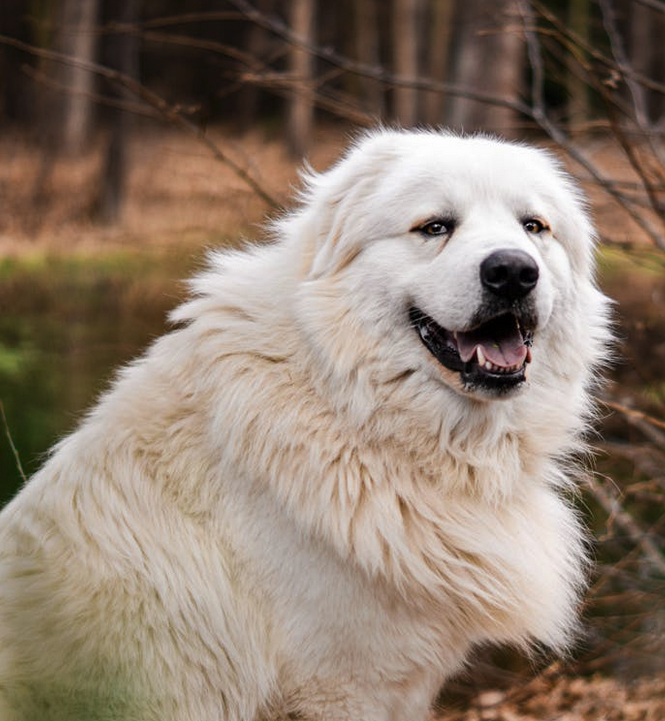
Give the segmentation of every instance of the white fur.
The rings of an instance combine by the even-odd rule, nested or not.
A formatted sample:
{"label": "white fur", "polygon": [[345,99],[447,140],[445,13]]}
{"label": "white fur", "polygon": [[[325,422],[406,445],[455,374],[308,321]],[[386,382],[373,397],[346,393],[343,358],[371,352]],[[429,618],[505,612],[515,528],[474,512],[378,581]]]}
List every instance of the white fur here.
{"label": "white fur", "polygon": [[[583,532],[565,497],[571,486],[570,455],[579,452],[589,409],[588,386],[607,339],[606,303],[592,279],[592,229],[577,191],[551,158],[539,150],[480,137],[462,138],[431,132],[380,131],[364,136],[331,171],[307,177],[301,207],[275,224],[275,243],[212,256],[209,270],[192,282],[192,299],[172,314],[181,325],[120,374],[113,387],[0,516],[0,719],[4,721],[226,721],[286,718],[379,721],[423,719],[443,679],[460,668],[471,646],[492,641],[528,645],[537,641],[562,649],[569,642],[584,576]],[[461,328],[474,311],[479,297],[478,263],[494,248],[526,249],[541,270],[535,299],[540,319],[525,389],[496,400],[458,385],[422,345],[405,312],[414,301],[446,327]],[[410,231],[418,221],[452,211],[461,223],[446,243]],[[546,218],[553,232],[541,238],[526,234],[519,219],[526,213]]]}

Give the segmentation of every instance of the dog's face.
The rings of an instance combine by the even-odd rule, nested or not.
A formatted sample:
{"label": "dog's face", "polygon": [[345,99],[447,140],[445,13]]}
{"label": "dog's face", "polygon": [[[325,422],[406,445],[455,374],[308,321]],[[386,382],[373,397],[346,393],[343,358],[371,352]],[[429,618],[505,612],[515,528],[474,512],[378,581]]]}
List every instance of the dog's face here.
{"label": "dog's face", "polygon": [[[576,191],[550,158],[539,150],[483,138],[462,138],[433,133],[384,133],[366,139],[332,170],[311,180],[310,210],[317,222],[317,245],[308,280],[313,289],[323,284],[331,298],[330,284],[336,278],[347,324],[353,329],[354,345],[360,355],[378,346],[397,372],[416,369],[464,395],[480,398],[510,397],[524,387],[532,364],[556,362],[557,344],[566,342],[552,316],[565,314],[578,285],[590,282],[592,230]],[[326,328],[329,353],[344,355],[344,349],[334,347],[337,329]]]}

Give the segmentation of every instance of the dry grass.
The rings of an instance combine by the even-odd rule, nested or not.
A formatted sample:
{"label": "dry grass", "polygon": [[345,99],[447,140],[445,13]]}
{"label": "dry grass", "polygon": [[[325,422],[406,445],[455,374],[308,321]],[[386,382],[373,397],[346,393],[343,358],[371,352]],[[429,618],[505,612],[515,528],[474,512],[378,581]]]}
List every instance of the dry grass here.
{"label": "dry grass", "polygon": [[[77,159],[51,158],[38,145],[16,135],[0,139],[0,200],[4,208],[0,220],[0,258],[38,252],[50,254],[72,253],[94,253],[111,249],[151,249],[176,246],[194,250],[204,245],[234,241],[241,235],[260,236],[258,226],[270,209],[225,165],[216,159],[195,138],[164,130],[144,130],[136,133],[131,145],[131,170],[127,190],[127,200],[122,220],[116,227],[106,227],[95,221],[95,210],[101,173],[103,144],[101,139],[86,156]],[[256,131],[235,138],[222,129],[212,129],[208,136],[239,164],[246,168],[281,203],[291,203],[299,165],[288,158],[281,142]],[[322,169],[334,160],[345,143],[343,131],[325,129],[320,132],[309,160],[314,168]]]}
{"label": "dry grass", "polygon": [[[15,133],[0,137],[0,204],[0,257],[30,253],[95,253],[103,249],[152,249],[159,247],[199,248],[201,244],[214,244],[261,233],[257,227],[271,210],[237,176],[194,137],[168,129],[153,126],[137,129],[131,144],[131,167],[124,214],[121,223],[109,228],[96,221],[96,205],[100,184],[104,141],[101,137],[82,158],[53,157],[38,143]],[[244,168],[279,202],[287,206],[292,202],[300,164],[288,157],[280,137],[255,129],[240,137],[223,128],[210,129],[207,136],[238,164]],[[585,188],[591,199],[594,213],[602,235],[619,241],[644,241],[643,233],[604,191],[589,185]],[[639,180],[614,144],[598,138],[589,142],[585,155],[608,177],[633,183]],[[309,161],[315,169],[323,169],[336,159],[348,140],[350,133],[336,126],[318,128]]]}

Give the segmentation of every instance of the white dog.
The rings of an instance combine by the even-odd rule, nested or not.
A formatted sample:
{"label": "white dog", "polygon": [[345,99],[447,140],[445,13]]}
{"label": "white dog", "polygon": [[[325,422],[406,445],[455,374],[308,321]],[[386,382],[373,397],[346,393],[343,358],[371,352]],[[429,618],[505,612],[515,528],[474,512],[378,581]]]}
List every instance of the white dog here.
{"label": "white dog", "polygon": [[551,157],[538,150],[481,137],[463,138],[432,132],[379,131],[366,136],[330,171],[308,177],[300,208],[275,224],[275,243],[214,255],[210,269],[194,281],[192,299],[172,314],[179,326],[120,374],[113,387],[0,516],[0,720],[5,721],[243,721],[284,718],[366,721],[422,720],[444,679],[459,669],[472,646],[489,642],[564,647],[569,640],[584,579],[584,536],[565,496],[572,486],[570,456],[578,452],[589,413],[588,385],[607,344],[607,302],[593,284],[592,229],[579,194]]}

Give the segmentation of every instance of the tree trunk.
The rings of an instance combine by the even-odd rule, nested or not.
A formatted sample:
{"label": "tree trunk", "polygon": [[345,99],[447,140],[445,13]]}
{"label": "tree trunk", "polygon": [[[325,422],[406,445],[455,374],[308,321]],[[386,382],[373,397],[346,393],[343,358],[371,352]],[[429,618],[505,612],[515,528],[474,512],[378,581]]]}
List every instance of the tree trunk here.
{"label": "tree trunk", "polygon": [[[94,106],[92,98],[95,76],[85,69],[75,65],[60,65],[59,80],[65,89],[61,96],[61,109],[59,146],[67,153],[76,155],[83,151],[90,138]],[[99,0],[64,0],[61,9],[57,34],[57,47],[59,51],[75,59],[91,62],[95,60],[97,48],[97,35],[95,31],[99,8]]]}
{"label": "tree trunk", "polygon": [[[381,67],[379,9],[376,0],[356,0],[353,5],[355,14],[355,40],[356,54],[359,61],[374,67]],[[360,102],[362,109],[381,120],[384,114],[384,103],[383,90],[380,82],[372,78],[365,77],[360,79],[359,89],[361,94]]]}
{"label": "tree trunk", "polygon": [[[394,67],[396,75],[406,80],[417,78],[419,73],[418,53],[420,45],[419,20],[421,5],[420,0],[393,0],[393,33]],[[418,97],[419,93],[415,88],[406,86],[397,86],[394,91],[394,116],[404,128],[415,125],[419,118]]]}
{"label": "tree trunk", "polygon": [[[514,29],[499,30],[499,34],[494,37],[495,58],[500,58],[499,62],[495,61],[496,69],[494,83],[487,83],[483,89],[488,92],[496,91],[501,98],[510,101],[518,101],[523,84],[524,70],[524,54],[525,48],[521,35]],[[492,105],[487,114],[487,124],[490,129],[508,136],[515,136],[518,132],[519,114],[510,108]],[[503,22],[514,27],[517,10],[515,0],[506,0],[502,2],[506,14],[497,18],[499,25]],[[486,116],[484,112],[480,116],[483,120]]]}
{"label": "tree trunk", "polygon": [[[5,47],[0,53],[0,122],[23,116],[26,102],[26,82],[24,74],[20,71],[21,63],[18,54],[12,53]],[[4,36],[35,41],[35,39],[24,34],[25,11],[24,0],[1,0],[0,5],[0,33]],[[35,8],[32,12],[32,22],[36,25],[42,20]]]}
{"label": "tree trunk", "polygon": [[[125,198],[127,177],[129,170],[129,145],[131,137],[132,118],[129,112],[120,108],[112,109],[110,117],[109,139],[101,181],[99,211],[100,221],[110,224],[115,223],[120,219]],[[129,77],[138,78],[139,72],[139,51],[138,38],[134,33],[120,32],[109,36],[108,46],[110,66]],[[119,0],[115,6],[117,14],[114,20],[121,24],[132,24],[138,20],[140,0]],[[115,89],[115,95],[118,100],[132,100],[125,89]]]}
{"label": "tree trunk", "polygon": [[[635,72],[650,80],[662,83],[665,78],[665,45],[663,41],[663,32],[665,28],[665,10],[657,9],[633,0],[626,9],[629,21],[628,55],[630,64]],[[660,91],[647,88],[642,81],[634,80],[630,82],[631,102],[634,106],[636,115],[643,123],[656,123],[662,120],[664,94]]]}
{"label": "tree trunk", "polygon": [[[568,59],[567,77],[568,95],[568,123],[573,131],[589,119],[589,82],[584,78],[580,62],[569,54]],[[568,28],[585,42],[589,42],[590,0],[570,0],[568,11]]]}
{"label": "tree trunk", "polygon": [[[306,154],[310,146],[314,113],[313,86],[314,58],[306,48],[298,46],[292,46],[289,52],[289,72],[294,83],[293,94],[288,104],[287,127],[287,144],[290,154],[296,158],[301,158]],[[307,45],[313,44],[314,38],[315,0],[291,0],[290,22],[291,28],[295,35]]]}
{"label": "tree trunk", "polygon": [[[459,7],[457,42],[457,60],[454,71],[454,83],[466,89],[480,91],[501,99],[509,101],[518,99],[522,81],[524,47],[520,34],[504,27],[513,25],[517,16],[515,0],[465,0]],[[510,136],[514,134],[518,116],[512,109],[457,96],[450,102],[449,124],[453,127],[467,131],[484,129]]]}
{"label": "tree trunk", "polygon": [[[263,91],[257,84],[248,82],[241,88],[238,99],[237,126],[240,130],[244,130],[256,123],[259,117],[260,104]],[[266,59],[269,55],[272,47],[272,35],[262,26],[254,21],[248,29],[245,44],[247,53],[255,60],[258,68]],[[270,15],[275,9],[275,0],[260,0],[254,4],[263,15]]]}
{"label": "tree trunk", "polygon": [[[430,48],[428,61],[429,71],[429,77],[440,82],[445,82],[448,78],[451,50],[452,25],[455,7],[455,0],[432,0],[431,10],[432,14],[429,35],[429,44]],[[432,125],[441,124],[444,120],[443,112],[445,99],[442,92],[428,92],[425,96],[425,121]]]}

